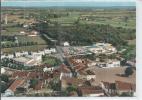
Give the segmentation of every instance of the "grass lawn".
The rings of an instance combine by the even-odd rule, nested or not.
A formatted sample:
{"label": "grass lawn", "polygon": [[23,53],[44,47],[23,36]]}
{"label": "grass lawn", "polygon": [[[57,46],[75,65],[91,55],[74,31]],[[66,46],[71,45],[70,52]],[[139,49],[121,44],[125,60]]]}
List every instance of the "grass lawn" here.
{"label": "grass lawn", "polygon": [[4,32],[3,30],[1,34],[4,35],[10,35],[8,36],[15,35],[19,35],[20,31],[23,31],[25,29],[18,27],[11,27],[13,26],[6,28],[6,30]]}
{"label": "grass lawn", "polygon": [[44,64],[47,64],[51,66],[56,66],[60,64],[60,62],[57,58],[45,55],[45,57],[44,55],[42,59]]}

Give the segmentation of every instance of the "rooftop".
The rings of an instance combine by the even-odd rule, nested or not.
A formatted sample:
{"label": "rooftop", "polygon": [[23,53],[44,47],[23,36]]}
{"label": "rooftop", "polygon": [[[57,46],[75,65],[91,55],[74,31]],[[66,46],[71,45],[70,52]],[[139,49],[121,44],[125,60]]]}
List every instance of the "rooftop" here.
{"label": "rooftop", "polygon": [[126,91],[124,90],[130,91],[131,90],[136,91],[136,85],[131,83],[130,83],[119,81],[114,82],[116,83],[116,88],[121,91],[121,90],[124,91],[122,90]]}
{"label": "rooftop", "polygon": [[16,88],[20,87],[25,81],[26,80],[20,79],[16,79],[8,89],[12,90],[14,93],[16,90]]}

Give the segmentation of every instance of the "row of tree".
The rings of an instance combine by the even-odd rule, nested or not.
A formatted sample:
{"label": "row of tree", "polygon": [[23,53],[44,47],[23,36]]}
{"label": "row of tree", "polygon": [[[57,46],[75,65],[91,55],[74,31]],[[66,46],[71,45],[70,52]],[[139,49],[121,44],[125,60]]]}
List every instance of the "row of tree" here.
{"label": "row of tree", "polygon": [[15,47],[28,46],[37,45],[39,43],[35,42],[21,42],[17,43],[6,43],[1,45],[2,48],[8,48]]}

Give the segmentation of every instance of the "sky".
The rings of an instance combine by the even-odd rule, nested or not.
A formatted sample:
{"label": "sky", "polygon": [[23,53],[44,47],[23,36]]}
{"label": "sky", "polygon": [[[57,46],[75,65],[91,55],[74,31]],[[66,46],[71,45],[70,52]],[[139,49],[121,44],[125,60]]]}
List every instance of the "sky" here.
{"label": "sky", "polygon": [[1,5],[4,6],[12,6],[16,7],[14,6],[27,7],[43,7],[58,6],[88,6],[92,7],[105,6],[135,6],[135,0],[2,0],[2,1]]}

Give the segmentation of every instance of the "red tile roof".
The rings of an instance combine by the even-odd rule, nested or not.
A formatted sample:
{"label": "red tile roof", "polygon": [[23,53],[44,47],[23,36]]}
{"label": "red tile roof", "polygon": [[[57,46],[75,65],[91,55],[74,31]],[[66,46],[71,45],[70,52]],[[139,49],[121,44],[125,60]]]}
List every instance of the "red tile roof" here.
{"label": "red tile roof", "polygon": [[80,79],[76,78],[70,78],[64,77],[61,81],[65,83],[63,84],[70,85],[75,85],[76,86],[83,85],[83,84],[85,80]]}
{"label": "red tile roof", "polygon": [[60,71],[64,73],[70,73],[71,71],[66,65],[62,64],[60,67]]}
{"label": "red tile roof", "polygon": [[21,79],[16,79],[8,89],[12,90],[14,93],[16,90],[16,88],[20,87],[23,83],[24,85],[25,80]]}
{"label": "red tile roof", "polygon": [[88,86],[80,86],[82,87],[78,87],[78,91],[81,92],[82,95],[95,94],[104,93],[102,89],[103,88],[96,86],[98,87]]}
{"label": "red tile roof", "polygon": [[16,77],[21,78],[26,78],[29,72],[21,71],[16,71],[12,74],[12,78],[18,78]]}
{"label": "red tile roof", "polygon": [[136,85],[134,84],[129,83],[120,81],[116,81],[115,84],[116,82],[116,88],[121,91],[131,91],[131,90],[135,91],[136,89]]}

